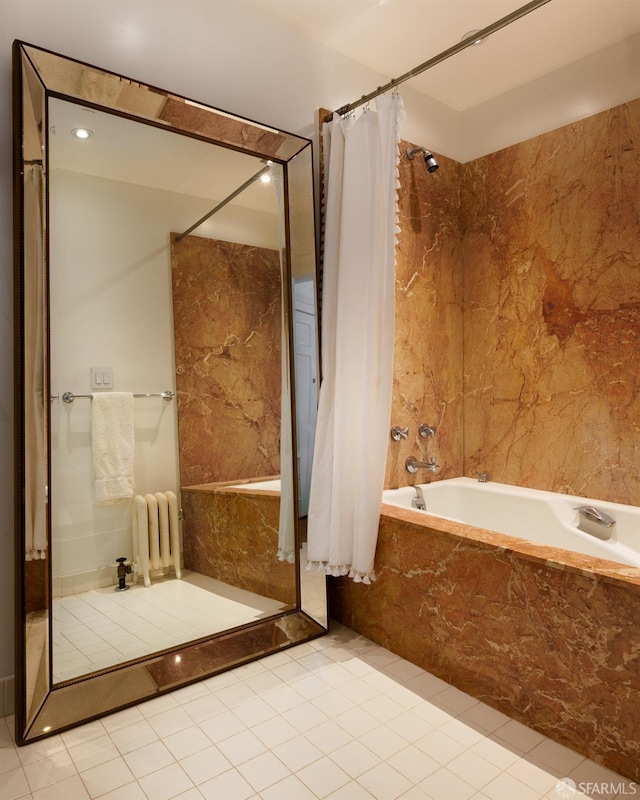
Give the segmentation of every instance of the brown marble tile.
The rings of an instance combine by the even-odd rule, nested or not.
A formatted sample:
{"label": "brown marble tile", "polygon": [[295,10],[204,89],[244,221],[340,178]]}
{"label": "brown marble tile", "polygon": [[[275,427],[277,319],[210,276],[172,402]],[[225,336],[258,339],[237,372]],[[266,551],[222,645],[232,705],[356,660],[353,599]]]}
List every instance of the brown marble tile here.
{"label": "brown marble tile", "polygon": [[[461,235],[459,208],[459,164],[436,154],[441,167],[436,173],[428,173],[421,159],[410,160],[404,155],[410,143],[402,141],[400,145],[399,178],[399,225],[401,229],[396,250],[396,330],[391,425],[409,426],[409,439],[398,442],[389,440],[385,487],[390,488],[428,480],[423,471],[411,476],[405,469],[406,457],[413,455],[422,460],[435,455],[442,466],[438,478],[462,475],[462,302]],[[436,438],[426,440],[419,437],[418,428],[422,422],[438,428]]]}
{"label": "brown marble tile", "polygon": [[265,492],[237,491],[211,485],[207,487],[183,487],[181,492],[184,515],[183,527],[184,539],[184,563],[186,568],[232,585],[278,601],[287,606],[296,604],[296,565],[277,560],[280,499],[277,493]]}
{"label": "brown marble tile", "polygon": [[279,474],[281,375],[281,287],[278,251],[191,236],[178,243],[172,242],[172,274],[181,484],[192,485]]}
{"label": "brown marble tile", "polygon": [[464,291],[465,475],[483,471],[502,482],[639,505],[637,412],[638,408],[639,263],[640,215],[638,211],[639,156],[633,145],[633,125],[637,125],[640,101],[633,102],[464,165],[461,171]]}

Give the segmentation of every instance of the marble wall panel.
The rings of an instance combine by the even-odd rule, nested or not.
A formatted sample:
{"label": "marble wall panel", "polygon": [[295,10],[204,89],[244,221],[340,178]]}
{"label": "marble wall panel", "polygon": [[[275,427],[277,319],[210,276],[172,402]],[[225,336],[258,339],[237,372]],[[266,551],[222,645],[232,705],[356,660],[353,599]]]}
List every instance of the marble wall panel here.
{"label": "marble wall panel", "polygon": [[278,252],[272,250],[192,236],[177,243],[172,240],[172,274],[181,484],[185,486],[279,474],[281,375],[281,284]]}
{"label": "marble wall panel", "polygon": [[346,579],[330,579],[330,616],[508,715],[633,780],[640,781],[640,742],[637,735],[637,721],[640,717],[640,653],[637,640],[640,627],[640,578],[635,570],[582,556],[567,556],[549,547],[519,544],[517,539],[475,530],[455,522],[414,521],[415,511],[396,509],[386,512],[382,511],[375,568],[378,579],[368,587]]}
{"label": "marble wall panel", "polygon": [[[406,470],[405,461],[410,454],[424,461],[435,454],[441,467],[438,478],[459,476],[463,472],[462,375],[462,292],[459,163],[436,154],[441,169],[433,173],[428,172],[420,155],[412,161],[405,156],[409,142],[401,141],[400,146],[398,205],[400,231],[396,251],[396,327],[391,424],[409,428],[409,439],[398,442],[389,439],[385,488],[429,481],[429,473],[423,470],[411,476]],[[423,439],[417,434],[421,422],[438,428],[434,439]]]}
{"label": "marble wall panel", "polygon": [[637,135],[640,100],[630,103],[461,166],[462,251],[464,284],[465,475],[486,472],[496,481],[640,505],[640,470],[638,464],[638,337],[640,329],[640,274],[639,156],[632,138]]}
{"label": "marble wall panel", "polygon": [[184,548],[184,564],[186,568],[229,584],[281,602],[285,606],[293,606],[296,602],[296,565],[277,560],[280,499],[278,493],[263,492],[257,493],[239,492],[216,486],[194,487],[182,488]]}

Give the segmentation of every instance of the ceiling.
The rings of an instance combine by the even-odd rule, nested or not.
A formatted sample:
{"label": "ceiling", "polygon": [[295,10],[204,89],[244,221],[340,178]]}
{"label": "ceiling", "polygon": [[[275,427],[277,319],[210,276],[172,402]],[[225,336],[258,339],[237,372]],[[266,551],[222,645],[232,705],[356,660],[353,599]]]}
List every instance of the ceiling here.
{"label": "ceiling", "polygon": [[[260,158],[151,126],[141,125],[134,121],[56,98],[51,98],[49,108],[51,167],[167,191],[198,198],[209,198],[212,206],[226,198],[266,165]],[[257,180],[238,197],[237,205],[271,214],[277,214],[276,195],[272,188]],[[88,127],[93,134],[89,140],[80,140],[71,134],[74,128]],[[273,164],[274,175],[280,174],[282,168]]]}
{"label": "ceiling", "polygon": [[[551,0],[546,4],[493,35],[480,46],[472,47],[410,81],[411,87],[457,111],[463,111],[579,60],[640,32],[640,0]],[[482,29],[526,4],[524,0],[247,0],[259,10],[297,29],[309,38],[391,78],[398,77],[457,43],[470,31]],[[344,97],[344,104],[353,101],[355,97]],[[363,88],[363,93],[377,88],[373,86]]]}

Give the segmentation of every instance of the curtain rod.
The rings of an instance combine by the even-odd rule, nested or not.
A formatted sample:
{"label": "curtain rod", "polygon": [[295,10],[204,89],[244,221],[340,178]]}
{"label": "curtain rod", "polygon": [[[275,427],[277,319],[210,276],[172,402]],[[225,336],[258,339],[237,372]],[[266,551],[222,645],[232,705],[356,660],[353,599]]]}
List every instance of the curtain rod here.
{"label": "curtain rod", "polygon": [[326,122],[330,121],[334,114],[343,115],[408,80],[437,65],[454,55],[474,45],[478,40],[486,38],[499,30],[549,2],[551,0],[533,0],[528,3],[474,34],[474,35],[463,40],[397,78],[391,80],[383,86],[379,87],[374,91],[349,104],[343,106],[325,117]]}
{"label": "curtain rod", "polygon": [[208,219],[256,181],[263,175],[270,170],[272,164],[268,164],[260,170],[206,214],[181,234],[176,237],[175,241],[178,243],[192,231]]}

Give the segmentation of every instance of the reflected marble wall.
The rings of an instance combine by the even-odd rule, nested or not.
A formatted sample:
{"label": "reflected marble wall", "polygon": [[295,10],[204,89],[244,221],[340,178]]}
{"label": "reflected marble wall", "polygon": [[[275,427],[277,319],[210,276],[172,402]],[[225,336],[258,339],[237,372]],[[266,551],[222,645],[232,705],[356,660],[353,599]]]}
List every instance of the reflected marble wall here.
{"label": "reflected marble wall", "polygon": [[640,99],[461,166],[464,289],[465,475],[488,472],[495,481],[639,505],[640,495],[640,154],[634,140],[640,127]]}
{"label": "reflected marble wall", "polygon": [[280,501],[279,492],[254,491],[210,484],[201,486],[192,486],[182,489],[182,502],[184,513],[184,563],[186,568],[228,584],[280,602],[285,608],[296,604],[295,565],[277,560]]}
{"label": "reflected marble wall", "polygon": [[278,251],[192,236],[177,243],[172,235],[172,271],[181,484],[185,486],[279,474],[281,372],[280,359],[281,335],[281,285]]}

